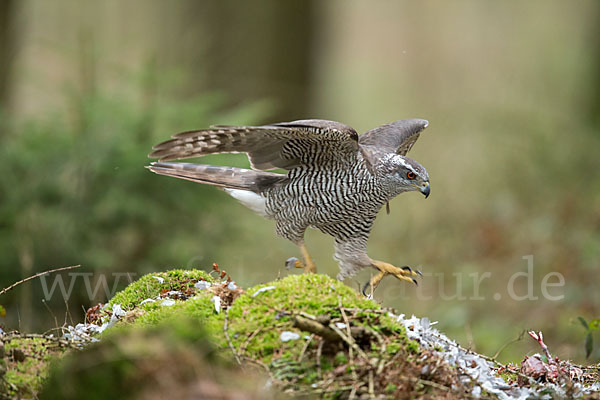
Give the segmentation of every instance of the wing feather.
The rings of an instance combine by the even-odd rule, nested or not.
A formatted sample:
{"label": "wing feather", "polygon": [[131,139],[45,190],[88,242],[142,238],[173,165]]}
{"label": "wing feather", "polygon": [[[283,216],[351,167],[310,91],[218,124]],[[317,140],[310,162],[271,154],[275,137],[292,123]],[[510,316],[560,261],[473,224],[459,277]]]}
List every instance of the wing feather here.
{"label": "wing feather", "polygon": [[382,125],[363,134],[359,138],[359,142],[361,146],[367,146],[375,148],[380,151],[387,152],[394,152],[400,155],[405,156],[412,147],[419,137],[421,132],[428,126],[428,121],[421,119],[407,119],[393,122],[389,124]]}
{"label": "wing feather", "polygon": [[253,168],[263,170],[279,168],[292,169],[301,165],[319,165],[329,162],[351,161],[358,155],[358,135],[354,129],[338,122],[322,120],[301,120],[261,126],[213,126],[209,129],[181,132],[171,139],[155,146],[149,157],[158,158],[162,161],[168,161],[221,153],[247,153]]}

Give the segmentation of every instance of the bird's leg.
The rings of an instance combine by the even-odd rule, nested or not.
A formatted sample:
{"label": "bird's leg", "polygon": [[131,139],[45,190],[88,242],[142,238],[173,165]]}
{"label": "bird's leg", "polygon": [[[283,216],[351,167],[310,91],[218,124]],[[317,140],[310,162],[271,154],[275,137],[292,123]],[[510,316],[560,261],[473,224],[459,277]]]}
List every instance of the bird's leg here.
{"label": "bird's leg", "polygon": [[398,279],[408,281],[418,285],[417,281],[412,277],[418,276],[422,276],[422,273],[407,266],[399,268],[388,263],[376,260],[372,260],[372,266],[378,269],[380,272],[371,279],[363,288],[363,294],[366,295],[367,288],[370,286],[375,290],[379,283],[385,276],[389,274],[394,276]]}
{"label": "bird's leg", "polygon": [[316,269],[315,265],[304,244],[300,244],[299,247],[301,252],[304,259],[304,262],[294,257],[289,258],[286,262],[286,266],[288,269],[295,268],[303,268],[305,273],[316,273]]}

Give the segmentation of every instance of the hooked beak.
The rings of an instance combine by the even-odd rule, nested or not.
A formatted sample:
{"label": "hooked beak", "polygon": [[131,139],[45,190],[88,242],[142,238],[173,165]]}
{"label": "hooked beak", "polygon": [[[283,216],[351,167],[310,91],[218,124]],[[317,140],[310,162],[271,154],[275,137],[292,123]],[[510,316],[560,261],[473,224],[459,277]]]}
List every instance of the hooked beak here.
{"label": "hooked beak", "polygon": [[430,186],[429,182],[424,182],[422,186],[419,188],[420,192],[425,196],[426,199],[429,196],[430,192]]}

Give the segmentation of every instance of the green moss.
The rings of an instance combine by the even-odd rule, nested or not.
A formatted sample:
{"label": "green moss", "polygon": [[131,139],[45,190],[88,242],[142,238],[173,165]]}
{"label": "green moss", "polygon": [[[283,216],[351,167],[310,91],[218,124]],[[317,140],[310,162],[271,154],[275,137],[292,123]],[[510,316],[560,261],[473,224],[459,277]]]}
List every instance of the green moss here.
{"label": "green moss", "polygon": [[13,338],[4,342],[4,357],[1,361],[4,372],[4,379],[7,383],[5,389],[8,395],[20,398],[32,398],[36,397],[47,375],[47,367],[50,362],[64,353],[65,348],[49,345],[51,341],[41,338]]}
{"label": "green moss", "polygon": [[518,380],[519,376],[515,373],[508,371],[510,370],[504,369],[503,371],[498,373],[499,376],[503,378],[506,382],[514,382]]}
{"label": "green moss", "polygon": [[[164,272],[151,273],[143,276],[138,280],[130,284],[122,291],[116,294],[109,302],[109,309],[114,305],[119,304],[125,310],[130,310],[140,305],[143,300],[158,296],[161,292],[175,290],[185,292],[189,291],[196,292],[194,284],[200,280],[204,280],[212,283],[214,280],[209,274],[204,271],[198,270],[183,270],[178,269]],[[160,304],[148,302],[141,306],[148,311],[160,308]],[[163,279],[162,284],[157,277]]]}
{"label": "green moss", "polygon": [[407,341],[406,344],[406,350],[407,350],[412,353],[419,353],[420,349],[419,345],[417,342],[413,341]]}
{"label": "green moss", "polygon": [[388,344],[386,348],[387,353],[391,355],[395,354],[399,351],[404,347],[403,344],[395,342]]}
{"label": "green moss", "polygon": [[[360,296],[357,292],[341,283],[324,275],[310,274],[290,275],[279,281],[264,284],[248,289],[247,293],[236,300],[232,306],[229,313],[230,324],[229,329],[233,344],[239,350],[244,346],[246,352],[253,357],[256,357],[269,364],[275,349],[292,358],[296,358],[304,345],[306,333],[293,327],[292,318],[286,312],[298,313],[303,312],[316,316],[325,314],[335,318],[340,316],[339,305],[350,308],[370,308],[379,307],[377,304]],[[301,339],[283,343],[280,338],[282,331],[290,331],[298,333]],[[272,285],[274,289],[258,293],[255,297],[253,295],[261,289]]]}
{"label": "green moss", "polygon": [[335,356],[335,361],[337,365],[342,365],[347,363],[348,362],[348,358],[345,352],[337,352]]}

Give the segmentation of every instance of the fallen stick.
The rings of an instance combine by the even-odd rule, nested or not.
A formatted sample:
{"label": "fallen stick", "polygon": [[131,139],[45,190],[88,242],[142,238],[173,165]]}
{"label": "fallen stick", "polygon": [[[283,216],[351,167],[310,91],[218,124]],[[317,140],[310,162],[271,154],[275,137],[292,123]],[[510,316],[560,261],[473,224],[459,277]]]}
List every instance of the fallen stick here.
{"label": "fallen stick", "polygon": [[15,287],[30,280],[49,274],[62,271],[69,270],[81,267],[81,265],[75,265],[73,266],[63,267],[42,272],[38,273],[34,275],[21,280],[0,291],[0,296],[4,294]]}

